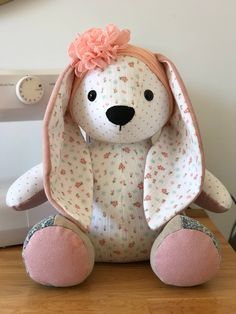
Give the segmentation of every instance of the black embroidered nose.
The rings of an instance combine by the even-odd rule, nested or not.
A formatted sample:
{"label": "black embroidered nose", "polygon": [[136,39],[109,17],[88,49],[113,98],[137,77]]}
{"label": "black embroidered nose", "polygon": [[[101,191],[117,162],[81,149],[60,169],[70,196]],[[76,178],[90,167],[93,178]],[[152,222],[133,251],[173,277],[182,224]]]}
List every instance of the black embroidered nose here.
{"label": "black embroidered nose", "polygon": [[109,121],[117,125],[120,125],[120,127],[126,124],[130,121],[131,121],[135,113],[135,111],[132,107],[124,106],[112,106],[106,111],[106,115]]}

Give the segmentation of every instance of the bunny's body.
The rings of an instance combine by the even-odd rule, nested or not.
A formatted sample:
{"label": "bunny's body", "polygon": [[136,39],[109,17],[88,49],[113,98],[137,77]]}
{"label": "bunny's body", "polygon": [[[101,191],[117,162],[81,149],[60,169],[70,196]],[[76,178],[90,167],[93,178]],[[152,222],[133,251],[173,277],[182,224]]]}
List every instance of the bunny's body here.
{"label": "bunny's body", "polygon": [[142,260],[146,260],[150,254],[151,247],[158,233],[149,228],[145,218],[143,207],[143,185],[146,157],[151,145],[151,139],[139,142],[130,144],[116,144],[93,141],[89,146],[92,162],[92,166],[94,178],[94,196],[92,221],[89,230],[89,236],[95,248],[96,256],[96,261],[105,261],[122,262]]}
{"label": "bunny's body", "polygon": [[[108,25],[105,31],[98,29],[91,29],[81,35],[70,45],[69,52],[72,62],[59,78],[50,99],[44,120],[44,151],[43,172],[41,166],[36,167],[17,180],[8,191],[7,204],[18,209],[26,209],[38,205],[47,198],[60,214],[45,219],[34,226],[29,232],[24,244],[23,256],[28,273],[34,280],[43,284],[59,286],[69,286],[77,284],[86,279],[93,269],[94,261],[113,262],[124,262],[150,259],[153,272],[165,283],[180,286],[191,286],[203,283],[212,278],[218,270],[220,261],[219,248],[213,234],[205,227],[195,220],[179,214],[193,201],[210,211],[222,212],[231,206],[230,195],[222,184],[205,169],[204,157],[200,134],[192,105],[182,80],[173,63],[164,56],[128,44],[130,34],[128,30],[121,31],[113,25]],[[81,129],[92,139],[89,144],[84,140]]]}

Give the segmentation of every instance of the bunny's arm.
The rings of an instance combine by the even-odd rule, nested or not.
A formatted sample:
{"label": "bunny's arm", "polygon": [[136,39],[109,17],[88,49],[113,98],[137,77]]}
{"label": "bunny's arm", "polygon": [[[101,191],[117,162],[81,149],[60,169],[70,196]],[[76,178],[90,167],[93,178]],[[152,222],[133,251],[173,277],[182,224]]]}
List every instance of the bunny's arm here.
{"label": "bunny's arm", "polygon": [[225,187],[210,171],[206,170],[205,173],[205,177],[203,187],[201,192],[197,198],[194,202],[196,204],[207,210],[218,213],[224,212],[228,210],[231,206],[232,205],[232,201],[231,197],[229,193]]}
{"label": "bunny's arm", "polygon": [[37,206],[47,201],[46,195],[44,191],[43,178],[43,168],[42,163],[35,166],[25,173],[14,182],[10,187],[7,193],[6,199],[6,203],[8,206],[20,211],[29,209]]}

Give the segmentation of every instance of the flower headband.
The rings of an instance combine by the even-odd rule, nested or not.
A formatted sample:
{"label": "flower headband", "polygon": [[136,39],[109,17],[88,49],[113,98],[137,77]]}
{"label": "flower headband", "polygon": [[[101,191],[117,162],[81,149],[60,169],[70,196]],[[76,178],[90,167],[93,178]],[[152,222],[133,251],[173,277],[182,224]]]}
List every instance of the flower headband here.
{"label": "flower headband", "polygon": [[126,29],[124,30],[119,30],[115,25],[110,24],[103,30],[99,28],[92,28],[80,35],[78,35],[76,39],[69,45],[68,53],[72,60],[71,65],[75,70],[76,76],[81,77],[86,71],[91,70],[97,68],[103,69],[107,67],[112,61],[116,59],[119,49],[125,48],[130,38],[130,31]]}

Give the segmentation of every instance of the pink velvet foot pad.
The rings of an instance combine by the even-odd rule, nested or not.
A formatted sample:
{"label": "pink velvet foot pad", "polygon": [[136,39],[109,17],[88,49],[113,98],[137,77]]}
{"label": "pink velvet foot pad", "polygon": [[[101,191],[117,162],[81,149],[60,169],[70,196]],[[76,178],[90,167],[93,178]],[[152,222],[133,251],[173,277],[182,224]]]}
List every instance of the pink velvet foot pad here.
{"label": "pink velvet foot pad", "polygon": [[88,248],[86,244],[76,233],[69,229],[59,226],[51,226],[41,229],[34,233],[29,242],[23,251],[23,256],[27,272],[34,281],[46,285],[50,285],[59,287],[72,286],[80,283],[86,279],[93,269],[94,261],[94,256]]}
{"label": "pink velvet foot pad", "polygon": [[203,232],[195,230],[186,229],[182,229],[168,235],[161,243],[158,247],[155,247],[155,241],[151,253],[151,265],[154,272],[164,283],[177,286],[193,286],[201,284],[211,279],[216,273],[219,268],[220,258],[218,251],[210,237]]}

